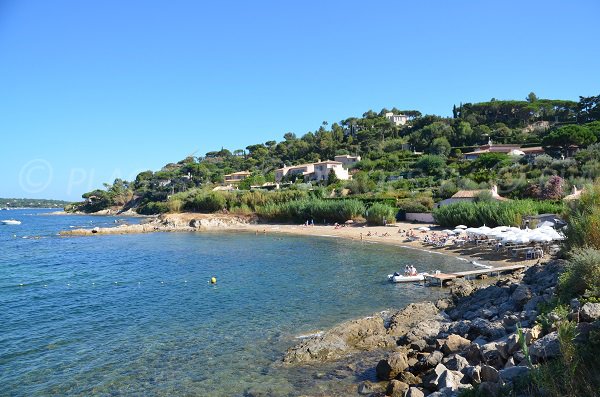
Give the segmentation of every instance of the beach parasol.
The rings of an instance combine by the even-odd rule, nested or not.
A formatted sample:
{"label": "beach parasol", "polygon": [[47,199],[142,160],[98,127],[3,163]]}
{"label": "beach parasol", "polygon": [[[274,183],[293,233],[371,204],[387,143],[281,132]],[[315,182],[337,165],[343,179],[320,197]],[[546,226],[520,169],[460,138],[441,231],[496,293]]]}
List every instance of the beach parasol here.
{"label": "beach parasol", "polygon": [[430,228],[425,226],[420,226],[422,227],[418,227],[417,230],[422,231],[430,231]]}
{"label": "beach parasol", "polygon": [[459,225],[454,228],[456,229],[465,229],[469,228],[465,225]]}

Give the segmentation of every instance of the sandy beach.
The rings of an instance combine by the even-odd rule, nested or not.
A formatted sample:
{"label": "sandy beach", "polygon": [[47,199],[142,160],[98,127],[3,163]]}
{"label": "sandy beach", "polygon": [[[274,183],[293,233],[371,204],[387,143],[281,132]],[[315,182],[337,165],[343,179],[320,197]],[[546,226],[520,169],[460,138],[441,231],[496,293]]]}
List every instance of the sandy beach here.
{"label": "sandy beach", "polygon": [[[107,228],[79,229],[60,232],[62,236],[76,236],[162,232],[245,232],[263,235],[282,234],[288,234],[348,239],[365,244],[384,244],[419,250],[462,258],[469,261],[474,261],[485,266],[497,267],[516,263],[530,265],[537,263],[540,259],[530,260],[525,260],[500,253],[490,248],[476,247],[472,245],[458,246],[451,244],[439,247],[432,244],[428,244],[423,241],[427,236],[432,237],[441,235],[442,228],[433,224],[399,222],[385,226],[369,226],[365,224],[335,225],[301,225],[257,223],[255,218],[246,216],[215,214],[181,213],[179,214],[165,214],[147,223],[132,225],[123,225]],[[406,236],[407,232],[412,233],[418,240],[410,241]],[[425,226],[432,230],[424,232],[417,229]]]}

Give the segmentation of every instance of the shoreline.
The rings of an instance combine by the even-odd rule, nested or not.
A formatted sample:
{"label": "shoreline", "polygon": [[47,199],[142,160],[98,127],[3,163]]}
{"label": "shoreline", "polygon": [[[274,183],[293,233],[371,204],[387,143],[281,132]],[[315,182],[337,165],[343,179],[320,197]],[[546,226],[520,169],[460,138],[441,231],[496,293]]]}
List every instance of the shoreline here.
{"label": "shoreline", "polygon": [[[368,226],[364,224],[356,224],[339,227],[332,225],[317,225],[311,226],[287,224],[257,223],[256,217],[219,214],[179,213],[177,214],[165,214],[158,216],[146,223],[102,228],[68,230],[59,232],[62,237],[73,236],[81,236],[147,233],[164,232],[242,232],[260,234],[283,234],[319,237],[338,238],[372,244],[383,244],[435,254],[449,256],[468,262],[472,262],[474,266],[495,267],[517,263],[529,266],[537,263],[538,259],[528,260],[520,260],[500,255],[494,251],[490,252],[476,247],[468,246],[459,247],[452,245],[438,247],[426,244],[422,240],[410,241],[404,236],[397,232],[400,230],[417,232],[419,239],[429,234],[438,232],[443,228],[432,224],[401,222],[385,226]],[[425,226],[432,228],[431,232],[422,233],[415,229]],[[95,214],[100,216],[105,214]]]}

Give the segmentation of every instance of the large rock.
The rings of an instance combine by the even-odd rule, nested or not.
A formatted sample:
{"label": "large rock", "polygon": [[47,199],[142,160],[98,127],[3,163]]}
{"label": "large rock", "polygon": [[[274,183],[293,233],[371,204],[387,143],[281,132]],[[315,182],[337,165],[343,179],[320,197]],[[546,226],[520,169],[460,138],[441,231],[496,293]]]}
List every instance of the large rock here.
{"label": "large rock", "polygon": [[543,360],[556,357],[560,355],[560,345],[557,332],[555,331],[537,340],[533,343],[529,349],[530,355],[538,360]]}
{"label": "large rock", "polygon": [[507,333],[501,323],[497,322],[491,322],[485,319],[477,318],[471,322],[470,330],[469,331],[469,335],[481,335],[488,338],[490,340],[494,340],[502,337]]}
{"label": "large rock", "polygon": [[418,385],[422,383],[422,382],[421,378],[415,375],[408,371],[404,371],[406,372],[403,372],[397,376],[396,375],[396,379],[401,381],[410,385]]}
{"label": "large rock", "polygon": [[458,299],[466,297],[472,294],[475,290],[473,286],[469,281],[462,279],[454,280],[454,283],[450,289],[450,294],[455,301],[459,300]]}
{"label": "large rock", "polygon": [[489,365],[483,365],[481,367],[480,374],[481,372],[481,381],[484,382],[489,382],[494,383],[498,382],[499,378],[499,371],[495,368]]}
{"label": "large rock", "polygon": [[314,362],[321,362],[339,359],[351,353],[362,351],[395,346],[396,342],[395,338],[387,334],[387,330],[382,316],[374,316],[345,322],[321,334],[305,339],[299,344],[287,350],[283,360],[285,363],[290,364]]}
{"label": "large rock", "polygon": [[425,395],[422,391],[415,387],[410,387],[405,396],[406,397],[425,397]]}
{"label": "large rock", "polygon": [[465,358],[458,354],[455,354],[447,359],[444,364],[447,368],[454,371],[458,371],[462,372],[465,367],[469,366],[469,363],[466,358]]}
{"label": "large rock", "polygon": [[464,372],[466,378],[471,380],[472,382],[477,384],[482,382],[481,381],[481,367],[478,365],[474,366],[471,366],[467,367],[463,370],[463,374]]}
{"label": "large rock", "polygon": [[479,386],[478,390],[479,394],[479,395],[489,397],[497,397],[500,395],[501,389],[501,385],[497,383],[491,382],[482,382]]}
{"label": "large rock", "polygon": [[432,368],[438,365],[442,360],[444,356],[440,351],[436,350],[427,357],[425,363],[427,367]]}
{"label": "large rock", "polygon": [[481,353],[481,349],[478,343],[471,343],[465,350],[463,353],[464,356],[471,365],[476,365],[480,363],[482,358]]}
{"label": "large rock", "polygon": [[446,355],[453,353],[456,353],[461,351],[470,345],[470,341],[467,339],[455,334],[453,334],[448,336],[442,347],[442,352]]}
{"label": "large rock", "polygon": [[485,345],[481,347],[482,360],[484,363],[499,369],[503,368],[507,357],[507,355],[502,353],[506,351],[505,344],[493,342]]}
{"label": "large rock", "polygon": [[391,380],[387,387],[386,392],[386,396],[395,397],[404,397],[405,393],[409,388],[409,385],[401,381],[397,380],[393,379],[395,380]]}
{"label": "large rock", "polygon": [[516,366],[508,368],[499,371],[499,378],[505,382],[512,382],[518,378],[523,377],[528,375],[530,371],[530,368],[523,366]]}
{"label": "large rock", "polygon": [[438,390],[439,379],[440,375],[448,369],[442,364],[438,364],[435,368],[429,371],[423,378],[423,386],[429,390],[434,391]]}
{"label": "large rock", "polygon": [[589,302],[584,304],[580,311],[580,320],[584,322],[593,322],[600,319],[600,303],[591,303]]}
{"label": "large rock", "polygon": [[515,290],[511,295],[511,299],[519,310],[530,300],[532,296],[531,289],[525,284],[519,284]]}
{"label": "large rock", "polygon": [[440,389],[449,388],[452,390],[457,390],[459,385],[462,378],[462,374],[453,372],[449,370],[444,370],[439,376],[437,380],[439,390]]}
{"label": "large rock", "polygon": [[382,380],[390,380],[394,378],[405,370],[409,367],[407,358],[405,353],[400,352],[396,352],[389,355],[386,359],[379,361],[376,367],[376,373],[378,378]]}

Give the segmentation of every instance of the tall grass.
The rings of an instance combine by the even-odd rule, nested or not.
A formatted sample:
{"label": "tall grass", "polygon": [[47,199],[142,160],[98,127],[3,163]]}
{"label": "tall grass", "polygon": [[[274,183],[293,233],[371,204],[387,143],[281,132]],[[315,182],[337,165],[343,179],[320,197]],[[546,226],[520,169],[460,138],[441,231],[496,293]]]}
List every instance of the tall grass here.
{"label": "tall grass", "polygon": [[395,222],[395,217],[398,210],[391,206],[381,203],[374,203],[366,212],[366,218],[368,223],[374,225],[381,225],[385,222],[387,223],[391,223]]}
{"label": "tall grass", "polygon": [[563,302],[567,302],[572,298],[582,295],[587,292],[596,297],[600,297],[600,250],[592,248],[580,248],[574,250],[571,254],[570,260],[567,263],[565,271],[560,275],[558,286],[559,297]]}
{"label": "tall grass", "polygon": [[268,221],[293,222],[303,222],[312,219],[317,223],[326,222],[342,222],[359,217],[365,212],[365,207],[363,203],[357,200],[332,200],[310,199],[302,199],[293,201],[278,203],[270,203],[258,208],[257,213],[260,217]]}
{"label": "tall grass", "polygon": [[503,202],[490,202],[486,201],[476,202],[459,202],[437,208],[433,210],[433,215],[436,222],[442,226],[451,227],[461,224],[474,227],[486,225],[490,227],[501,226],[520,226],[524,216],[546,213],[561,213],[564,205],[551,202],[528,200],[514,200]]}
{"label": "tall grass", "polygon": [[581,196],[579,200],[574,200],[568,204],[566,211],[566,215],[568,226],[565,231],[566,238],[565,247],[569,249],[580,247],[592,247],[600,250],[600,183],[597,183],[592,186],[588,186]]}

